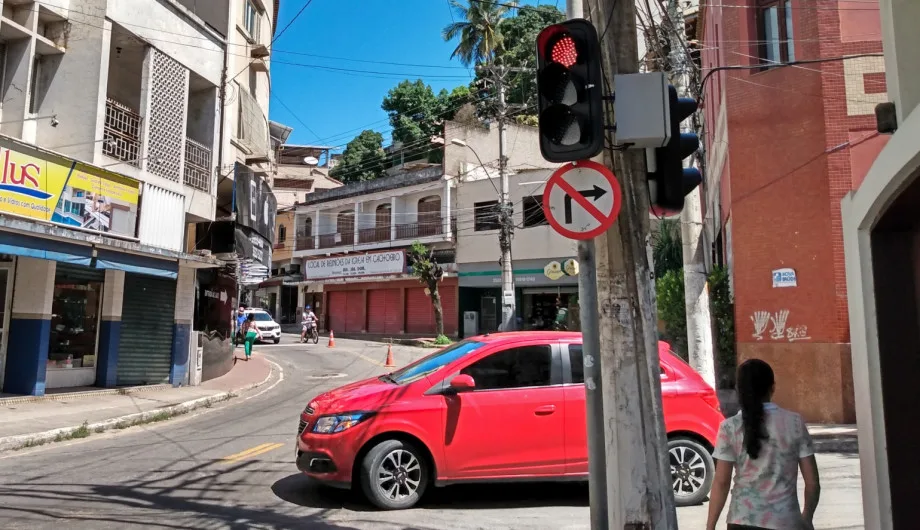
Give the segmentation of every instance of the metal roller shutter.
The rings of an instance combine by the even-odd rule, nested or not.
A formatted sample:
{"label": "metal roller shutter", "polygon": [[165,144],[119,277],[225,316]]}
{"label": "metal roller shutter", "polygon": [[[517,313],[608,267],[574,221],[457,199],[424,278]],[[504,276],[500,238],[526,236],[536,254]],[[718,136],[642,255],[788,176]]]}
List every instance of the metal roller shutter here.
{"label": "metal roller shutter", "polygon": [[176,281],[137,274],[127,273],[125,279],[121,335],[117,368],[117,385],[136,385],[168,383],[170,371],[175,309]]}
{"label": "metal roller shutter", "polygon": [[62,262],[58,262],[55,269],[56,282],[64,282],[68,281],[79,282],[89,281],[104,282],[105,278],[105,271],[101,269],[92,268],[85,266],[66,263]]}
{"label": "metal roller shutter", "polygon": [[342,291],[338,292],[329,292],[326,311],[329,316],[329,329],[333,331],[345,332],[346,310],[346,292]]}
{"label": "metal roller shutter", "polygon": [[406,327],[408,333],[434,333],[434,317],[430,299],[425,293],[423,288],[411,288],[407,290],[406,309]]}
{"label": "metal roller shutter", "polygon": [[387,294],[387,290],[370,290],[368,293],[368,332],[378,334],[386,333],[387,308],[386,304]]}
{"label": "metal roller shutter", "polygon": [[385,321],[385,333],[390,334],[397,334],[401,333],[403,328],[402,321],[403,309],[401,303],[401,289],[386,289],[386,306],[384,311]]}
{"label": "metal roller shutter", "polygon": [[368,291],[368,332],[380,334],[398,334],[402,330],[400,298],[401,289],[379,289]]}
{"label": "metal roller shutter", "polygon": [[364,315],[363,300],[363,291],[348,291],[346,299],[346,317],[345,328],[347,332],[354,333],[363,331]]}

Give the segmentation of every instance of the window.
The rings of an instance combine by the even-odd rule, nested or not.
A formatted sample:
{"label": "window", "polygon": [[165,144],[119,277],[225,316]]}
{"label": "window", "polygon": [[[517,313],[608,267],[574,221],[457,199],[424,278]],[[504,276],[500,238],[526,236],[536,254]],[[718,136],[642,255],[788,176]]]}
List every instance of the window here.
{"label": "window", "polygon": [[387,204],[383,204],[385,205],[380,205],[376,208],[375,223],[376,228],[384,228],[389,229],[391,224],[391,205]]}
{"label": "window", "polygon": [[578,344],[570,344],[568,347],[569,352],[570,366],[572,377],[571,382],[575,384],[584,384],[584,370],[582,345]]}
{"label": "window", "polygon": [[474,231],[480,231],[497,230],[500,228],[499,215],[499,205],[498,201],[488,201],[484,202],[474,203]]}
{"label": "window", "polygon": [[793,61],[795,60],[794,53],[792,10],[792,0],[758,0],[757,20],[760,46],[760,57],[765,66]]}
{"label": "window", "polygon": [[281,224],[278,229],[278,243],[284,243],[286,239],[286,229],[285,225]]}
{"label": "window", "polygon": [[243,26],[253,41],[259,42],[260,17],[260,13],[258,9],[255,5],[252,0],[244,0]]}
{"label": "window", "polygon": [[543,195],[537,196],[525,197],[523,200],[523,226],[526,228],[546,225],[548,224],[543,207]]}
{"label": "window", "polygon": [[389,375],[388,380],[400,385],[409,383],[436,372],[445,366],[480,348],[483,343],[464,340],[421,359]]}
{"label": "window", "polygon": [[547,386],[551,384],[552,351],[549,345],[512,348],[492,354],[463,369],[460,373],[471,376],[474,380],[476,390],[492,390]]}

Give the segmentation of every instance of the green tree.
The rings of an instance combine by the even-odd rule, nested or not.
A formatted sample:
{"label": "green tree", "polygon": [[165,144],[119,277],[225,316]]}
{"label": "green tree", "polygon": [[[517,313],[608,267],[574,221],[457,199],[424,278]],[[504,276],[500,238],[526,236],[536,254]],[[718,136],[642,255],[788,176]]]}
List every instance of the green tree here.
{"label": "green tree", "polygon": [[439,288],[439,284],[444,275],[443,269],[437,262],[431,250],[419,242],[414,242],[408,251],[408,256],[411,267],[412,275],[417,278],[428,289],[435,317],[436,333],[439,338],[444,334],[443,312]]}
{"label": "green tree", "polygon": [[441,150],[432,148],[429,144],[429,139],[442,135],[442,124],[445,119],[452,119],[457,110],[466,102],[470,100],[470,89],[465,86],[459,86],[449,92],[445,89],[436,94],[429,85],[420,80],[413,81],[405,80],[390,90],[384,98],[381,107],[389,116],[393,140],[407,147],[399,154],[407,160],[427,159],[432,162],[440,162]]}
{"label": "green tree", "polygon": [[[510,75],[505,99],[512,104],[528,106],[537,104],[537,92],[535,72],[536,64],[535,42],[540,31],[550,25],[561,22],[565,19],[565,15],[553,5],[541,5],[533,8],[519,9],[516,15],[505,19],[500,27],[502,36],[502,47],[498,55],[498,62],[504,66],[534,69],[527,72]],[[535,115],[534,108],[519,114],[521,120],[526,121],[528,115]]]}
{"label": "green tree", "polygon": [[658,233],[654,237],[653,252],[654,270],[656,278],[661,278],[669,271],[682,269],[683,265],[683,255],[682,242],[680,234],[680,227],[678,221],[671,219],[662,219],[659,225]]}
{"label": "green tree", "polygon": [[683,270],[679,268],[665,272],[662,276],[657,278],[655,283],[657,300],[658,316],[665,324],[665,338],[671,345],[673,350],[686,360],[687,356],[687,337],[686,308]]}
{"label": "green tree", "polygon": [[378,132],[371,130],[365,130],[347,144],[340,162],[330,172],[330,176],[346,183],[373,180],[381,176],[384,172],[386,157],[383,147],[383,136]]}
{"label": "green tree", "polygon": [[722,388],[733,388],[735,383],[736,355],[734,307],[730,289],[728,272],[726,268],[717,267],[710,273],[709,280],[711,313],[714,327],[718,381]]}
{"label": "green tree", "polygon": [[508,10],[516,5],[512,0],[505,2],[494,0],[471,0],[465,5],[459,0],[448,0],[456,15],[457,20],[443,28],[442,35],[445,41],[450,41],[459,37],[459,43],[451,55],[452,59],[456,57],[466,66],[491,63],[502,44],[502,35],[500,27]]}

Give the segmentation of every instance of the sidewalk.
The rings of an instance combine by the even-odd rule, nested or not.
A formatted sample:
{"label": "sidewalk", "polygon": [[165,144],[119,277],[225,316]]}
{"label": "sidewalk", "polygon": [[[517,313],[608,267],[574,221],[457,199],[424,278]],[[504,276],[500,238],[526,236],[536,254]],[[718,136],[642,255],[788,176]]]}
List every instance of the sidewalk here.
{"label": "sidewalk", "polygon": [[110,390],[98,389],[88,392],[57,393],[39,397],[22,396],[0,398],[0,452],[78,437],[84,437],[92,433],[162,420],[232,398],[240,392],[260,386],[268,382],[273,370],[271,364],[256,352],[250,362],[245,362],[238,355],[233,369],[223,376],[203,383],[196,387],[174,387],[161,385]]}

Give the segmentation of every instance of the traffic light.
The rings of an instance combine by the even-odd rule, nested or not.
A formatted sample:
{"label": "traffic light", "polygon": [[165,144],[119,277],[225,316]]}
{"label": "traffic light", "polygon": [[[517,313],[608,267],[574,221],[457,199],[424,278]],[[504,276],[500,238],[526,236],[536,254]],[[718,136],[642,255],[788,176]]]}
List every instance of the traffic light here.
{"label": "traffic light", "polygon": [[591,23],[583,19],[574,19],[547,27],[537,36],[537,76],[540,146],[542,155],[547,161],[560,163],[588,159],[601,152],[604,145],[603,81],[601,76],[600,51],[597,31]]}
{"label": "traffic light", "polygon": [[668,90],[670,125],[670,139],[666,146],[655,149],[654,164],[656,170],[649,172],[649,180],[654,183],[652,203],[660,209],[673,212],[680,212],[683,208],[685,196],[695,189],[702,181],[702,176],[697,168],[683,168],[683,160],[694,153],[698,149],[700,142],[696,133],[680,133],[680,123],[697,111],[698,103],[695,99],[678,97],[676,88],[669,85]]}

